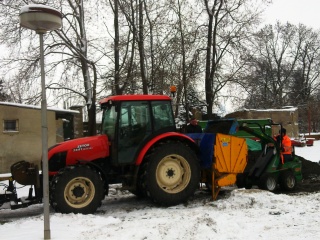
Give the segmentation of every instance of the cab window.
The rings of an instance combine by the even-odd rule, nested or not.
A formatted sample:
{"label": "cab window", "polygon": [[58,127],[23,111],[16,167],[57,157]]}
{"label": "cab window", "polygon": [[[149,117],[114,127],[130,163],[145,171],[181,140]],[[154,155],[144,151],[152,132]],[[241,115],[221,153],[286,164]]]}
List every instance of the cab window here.
{"label": "cab window", "polygon": [[138,101],[134,102],[123,102],[121,106],[120,119],[119,130],[120,128],[120,140],[123,139],[141,141],[146,135],[146,133],[151,131],[150,116],[148,109],[148,102],[142,101]]}
{"label": "cab window", "polygon": [[150,104],[152,105],[152,110],[154,121],[154,127],[155,131],[166,127],[170,127],[175,126],[173,114],[171,106],[171,103],[168,101],[154,101]]}
{"label": "cab window", "polygon": [[119,163],[126,163],[133,162],[138,151],[139,147],[145,138],[151,134],[151,125],[150,116],[149,105],[147,101],[132,101],[128,102],[121,102],[120,118],[119,119],[118,154]]}
{"label": "cab window", "polygon": [[117,117],[117,113],[115,109],[115,106],[110,106],[104,111],[103,116],[102,123],[103,121],[102,128],[102,134],[106,134],[110,140],[114,140],[115,138],[115,133]]}

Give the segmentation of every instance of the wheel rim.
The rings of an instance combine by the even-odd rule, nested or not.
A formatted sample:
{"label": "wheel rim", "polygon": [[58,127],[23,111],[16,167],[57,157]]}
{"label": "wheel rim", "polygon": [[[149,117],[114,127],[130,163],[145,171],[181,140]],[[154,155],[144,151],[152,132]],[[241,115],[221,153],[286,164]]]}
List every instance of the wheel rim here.
{"label": "wheel rim", "polygon": [[64,197],[67,203],[74,208],[81,208],[85,207],[90,204],[93,199],[95,195],[95,189],[94,185],[90,179],[82,177],[79,177],[72,179],[67,185],[64,192]]}
{"label": "wheel rim", "polygon": [[274,178],[273,177],[269,177],[266,182],[266,186],[269,191],[273,191],[276,187],[276,182]]}
{"label": "wheel rim", "polygon": [[191,177],[191,169],[189,164],[186,159],[179,155],[173,154],[165,157],[160,161],[157,167],[156,172],[156,179],[157,183],[165,192],[170,193],[176,193],[180,192],[186,188],[190,181]]}
{"label": "wheel rim", "polygon": [[295,178],[292,176],[288,176],[286,179],[286,183],[287,187],[291,189],[294,188],[295,184]]}

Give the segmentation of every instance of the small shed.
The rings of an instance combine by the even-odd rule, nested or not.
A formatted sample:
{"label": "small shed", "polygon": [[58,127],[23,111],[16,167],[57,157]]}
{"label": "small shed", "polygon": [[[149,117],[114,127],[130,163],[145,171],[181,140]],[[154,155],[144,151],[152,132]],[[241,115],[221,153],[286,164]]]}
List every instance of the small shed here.
{"label": "small shed", "polygon": [[[2,122],[2,129],[0,132],[0,140],[1,144],[0,151],[0,173],[6,173],[10,172],[10,166],[17,161],[24,160],[39,164],[41,160],[42,149],[41,120],[41,107],[37,106],[13,103],[5,102],[0,102],[0,119]],[[47,108],[48,146],[52,146],[59,142],[69,139],[71,139],[82,136],[82,114],[77,110],[69,110],[54,108]]]}
{"label": "small shed", "polygon": [[[285,108],[277,109],[244,109],[228,114],[225,116],[226,118],[249,119],[270,119],[275,123],[280,123],[287,131],[287,135],[291,138],[298,138],[299,134],[298,117],[298,108],[294,107],[283,107]],[[278,134],[278,128],[273,128],[273,130],[272,134],[274,135]]]}

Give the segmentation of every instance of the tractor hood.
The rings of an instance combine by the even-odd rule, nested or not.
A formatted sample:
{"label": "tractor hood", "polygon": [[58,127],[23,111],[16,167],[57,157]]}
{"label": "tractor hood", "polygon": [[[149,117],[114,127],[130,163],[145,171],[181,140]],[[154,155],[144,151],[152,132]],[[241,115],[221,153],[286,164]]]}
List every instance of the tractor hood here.
{"label": "tractor hood", "polygon": [[52,147],[48,150],[49,168],[49,172],[57,172],[61,168],[65,167],[67,165],[72,165],[76,164],[80,161],[91,161],[109,156],[109,148],[108,139],[106,135],[100,135],[96,136],[80,138],[63,142],[56,145]]}

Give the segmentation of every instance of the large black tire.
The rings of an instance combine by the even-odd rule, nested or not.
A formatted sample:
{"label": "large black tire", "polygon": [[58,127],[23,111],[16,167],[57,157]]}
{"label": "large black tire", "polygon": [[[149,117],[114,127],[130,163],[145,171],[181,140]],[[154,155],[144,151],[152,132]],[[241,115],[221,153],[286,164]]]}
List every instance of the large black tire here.
{"label": "large black tire", "polygon": [[280,183],[280,188],[285,191],[291,191],[295,189],[296,185],[296,179],[294,175],[291,171],[283,171],[280,176],[280,180],[279,185]]}
{"label": "large black tire", "polygon": [[69,166],[61,170],[54,177],[50,183],[50,203],[53,208],[58,212],[65,213],[78,213],[87,214],[94,213],[101,204],[105,194],[104,183],[99,173],[93,169],[86,165],[77,165],[73,166]]}
{"label": "large black tire", "polygon": [[277,186],[277,181],[276,177],[272,174],[266,173],[264,173],[261,177],[259,181],[259,188],[273,192],[276,190]]}
{"label": "large black tire", "polygon": [[193,195],[196,190],[199,186],[200,178],[200,168],[198,160],[194,152],[187,146],[179,142],[172,143],[167,143],[158,147],[146,158],[143,167],[142,165],[143,172],[141,178],[141,187],[144,191],[146,196],[150,198],[155,202],[161,205],[167,206],[176,205],[181,203],[187,201],[189,197]]}

